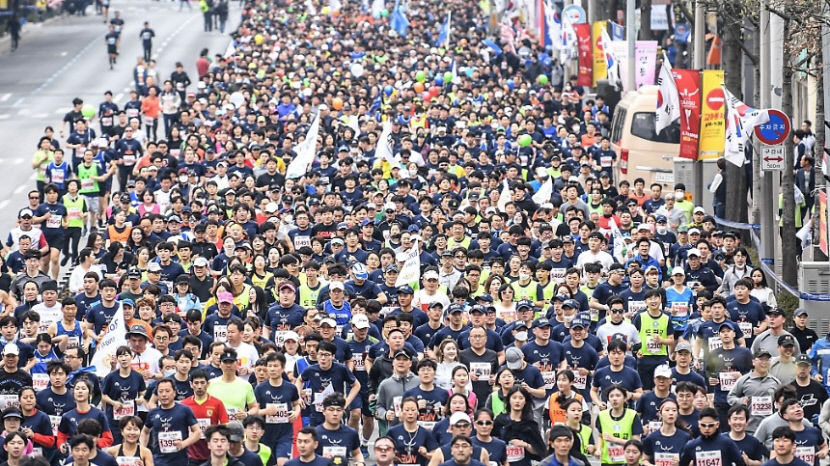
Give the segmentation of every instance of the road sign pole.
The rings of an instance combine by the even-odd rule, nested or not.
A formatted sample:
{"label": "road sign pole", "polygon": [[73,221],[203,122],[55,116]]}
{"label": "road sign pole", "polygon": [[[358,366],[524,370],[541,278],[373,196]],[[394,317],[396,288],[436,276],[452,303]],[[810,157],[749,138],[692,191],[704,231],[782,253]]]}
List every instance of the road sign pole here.
{"label": "road sign pole", "polygon": [[[761,186],[760,221],[760,230],[762,249],[758,252],[762,261],[771,266],[774,260],[775,243],[778,229],[775,220],[775,215],[778,205],[778,193],[773,192],[773,177],[778,176],[778,173],[767,171],[760,171]],[[765,0],[760,0],[760,42],[759,46],[760,58],[760,108],[771,108],[771,58],[770,54],[771,42],[769,22],[770,16]],[[754,170],[760,170],[762,167],[753,167]],[[763,159],[763,151],[759,159]]]}
{"label": "road sign pole", "polygon": [[[695,1],[695,18],[693,39],[694,43],[693,56],[693,64],[695,69],[702,71],[705,67],[705,56],[706,52],[705,41],[706,28],[705,5],[702,0]],[[703,179],[703,161],[697,160],[692,163],[693,170],[692,174],[693,178],[693,198],[695,203],[699,205],[703,205],[703,197],[705,183]],[[711,206],[702,206],[707,209]]]}

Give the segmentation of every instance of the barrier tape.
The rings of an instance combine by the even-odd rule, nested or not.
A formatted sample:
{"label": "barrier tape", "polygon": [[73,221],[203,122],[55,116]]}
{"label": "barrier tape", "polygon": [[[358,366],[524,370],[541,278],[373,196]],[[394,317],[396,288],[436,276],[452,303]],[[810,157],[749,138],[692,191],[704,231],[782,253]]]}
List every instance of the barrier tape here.
{"label": "barrier tape", "polygon": [[[818,294],[802,292],[792,287],[782,280],[769,266],[775,263],[773,258],[761,258],[760,268],[781,287],[791,294],[798,297],[802,300],[813,301],[830,301],[830,294]],[[746,230],[750,230],[751,239],[757,251],[763,251],[761,241],[756,232],[760,230],[760,224],[753,224],[729,221],[715,216],[714,219],[720,225],[735,229]]]}

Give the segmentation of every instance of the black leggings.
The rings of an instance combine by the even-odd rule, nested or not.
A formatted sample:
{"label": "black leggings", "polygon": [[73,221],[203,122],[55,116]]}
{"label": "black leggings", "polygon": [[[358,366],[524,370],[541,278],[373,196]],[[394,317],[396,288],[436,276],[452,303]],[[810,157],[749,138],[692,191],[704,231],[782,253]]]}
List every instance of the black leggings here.
{"label": "black leggings", "polygon": [[82,229],[81,227],[67,227],[65,231],[65,239],[64,254],[69,257],[74,261],[78,259],[78,250],[79,242],[81,237]]}

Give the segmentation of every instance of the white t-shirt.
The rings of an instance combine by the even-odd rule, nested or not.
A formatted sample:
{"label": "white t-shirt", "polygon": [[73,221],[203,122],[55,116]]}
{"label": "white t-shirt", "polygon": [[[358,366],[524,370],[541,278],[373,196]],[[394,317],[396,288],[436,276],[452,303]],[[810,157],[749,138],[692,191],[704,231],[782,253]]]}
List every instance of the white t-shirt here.
{"label": "white t-shirt", "polygon": [[589,250],[581,252],[577,260],[576,267],[579,268],[584,268],[585,263],[586,264],[598,262],[602,265],[603,272],[607,272],[614,261],[613,257],[608,253],[604,251],[599,251],[595,254]]}
{"label": "white t-shirt", "polygon": [[255,347],[252,345],[243,342],[237,347],[230,346],[236,351],[240,367],[243,367],[251,371],[259,357],[258,353]]}

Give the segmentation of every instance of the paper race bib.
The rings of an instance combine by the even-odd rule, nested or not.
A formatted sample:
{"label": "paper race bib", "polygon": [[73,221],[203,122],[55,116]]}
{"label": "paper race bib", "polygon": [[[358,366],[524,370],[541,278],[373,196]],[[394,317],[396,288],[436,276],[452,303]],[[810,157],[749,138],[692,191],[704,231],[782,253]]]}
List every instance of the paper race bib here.
{"label": "paper race bib", "polygon": [[671,308],[671,315],[676,316],[686,316],[688,313],[688,302],[673,302]]}
{"label": "paper race bib", "polygon": [[135,415],[135,406],[134,402],[130,401],[130,402],[123,404],[121,409],[113,409],[113,416],[115,420],[119,420],[125,417],[131,417]]}
{"label": "paper race bib", "polygon": [[744,339],[745,338],[751,338],[752,336],[753,330],[753,326],[751,322],[746,321],[742,321],[738,323],[739,327],[743,334]]}
{"label": "paper race bib", "polygon": [[197,418],[197,422],[200,428],[201,432],[201,438],[204,439],[205,437],[204,431],[211,425],[211,420],[208,418]]}
{"label": "paper race bib", "polygon": [[289,422],[289,411],[287,403],[266,403],[266,409],[269,410],[272,408],[276,408],[276,414],[272,415],[266,415],[266,423],[280,424],[284,424]]}
{"label": "paper race bib", "polygon": [[82,213],[81,209],[74,207],[68,209],[68,214],[67,216],[70,221],[75,220],[80,220],[82,217]]}
{"label": "paper race bib", "polygon": [[9,394],[0,395],[0,410],[4,410],[11,407],[19,408],[19,399],[17,395]]}
{"label": "paper race bib", "polygon": [[751,402],[750,411],[753,416],[768,416],[772,414],[773,410],[773,403],[772,396],[751,396]]}
{"label": "paper race bib", "polygon": [[94,189],[95,183],[95,181],[90,178],[85,178],[81,179],[81,189],[85,191]]}
{"label": "paper race bib", "polygon": [[65,173],[63,170],[57,169],[51,172],[51,181],[56,184],[62,184],[64,180],[64,177]]}
{"label": "paper race bib", "polygon": [[323,457],[328,458],[342,457],[346,457],[347,453],[347,448],[344,446],[324,446],[322,450],[323,450]]}
{"label": "paper race bib", "polygon": [[478,374],[479,380],[486,379],[490,377],[492,367],[490,363],[484,362],[470,362],[470,371]]}
{"label": "paper race bib", "polygon": [[158,432],[159,451],[164,454],[174,453],[178,451],[178,449],[175,445],[175,442],[182,440],[182,435],[181,431],[171,431],[167,432]]}
{"label": "paper race bib", "polygon": [[587,384],[587,374],[585,375],[579,375],[576,371],[574,374],[574,378],[573,387],[577,389],[578,390],[583,390],[586,388]]}
{"label": "paper race bib", "polygon": [[737,380],[734,378],[733,373],[729,372],[719,372],[719,379],[721,390],[726,392],[730,391],[735,384]]}
{"label": "paper race bib", "polygon": [[806,462],[807,464],[812,465],[815,463],[815,446],[796,446],[795,457],[800,459]]}
{"label": "paper race bib", "polygon": [[40,447],[34,447],[32,450],[32,451],[29,456],[33,457],[38,456],[43,456],[43,449]]}
{"label": "paper race bib", "polygon": [[134,456],[116,456],[116,461],[119,466],[139,466],[141,463],[140,457]]}
{"label": "paper race bib", "polygon": [[214,325],[214,340],[216,341],[225,342],[227,339],[227,325]]}
{"label": "paper race bib", "polygon": [[661,452],[654,452],[655,460],[655,466],[672,466],[676,460],[679,460],[679,453]]}
{"label": "paper race bib", "polygon": [[708,346],[710,351],[717,349],[722,347],[722,342],[720,338],[718,337],[709,337],[708,340]]}
{"label": "paper race bib", "polygon": [[515,462],[523,460],[525,456],[525,451],[524,447],[511,445],[507,445],[506,448],[507,462]]}
{"label": "paper race bib", "polygon": [[656,353],[660,352],[662,348],[662,344],[657,341],[654,337],[650,337],[647,341],[646,346],[648,352],[651,353]]}
{"label": "paper race bib", "polygon": [[36,373],[32,374],[33,386],[34,389],[39,392],[47,387],[49,383],[49,375],[44,373]]}
{"label": "paper race bib", "polygon": [[419,426],[429,430],[432,431],[436,423],[435,421],[423,421],[419,420],[417,422]]}
{"label": "paper race bib", "polygon": [[549,390],[553,389],[556,383],[556,371],[543,371],[542,376],[545,383],[545,390]]}
{"label": "paper race bib", "polygon": [[600,159],[600,165],[603,167],[611,167],[612,165],[613,158],[610,156],[601,156]]}
{"label": "paper race bib", "polygon": [[52,428],[53,434],[53,435],[57,436],[58,430],[59,425],[61,421],[61,416],[53,415],[49,415],[50,423]]}
{"label": "paper race bib", "polygon": [[366,357],[365,351],[360,353],[353,353],[354,371],[359,372],[366,372],[366,365],[365,361]]}
{"label": "paper race bib", "polygon": [[400,417],[401,411],[402,400],[403,396],[397,396],[393,397],[393,406],[396,417]]}
{"label": "paper race bib", "polygon": [[715,450],[713,451],[697,451],[695,454],[696,466],[723,466],[722,456],[720,450]]}
{"label": "paper race bib", "polygon": [[608,453],[610,461],[616,463],[625,461],[624,449],[623,445],[616,444],[612,444],[611,445],[609,441],[608,449]]}

